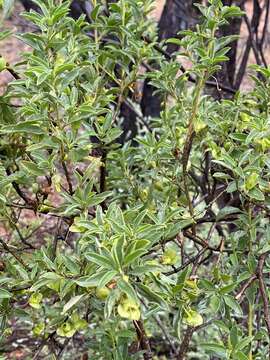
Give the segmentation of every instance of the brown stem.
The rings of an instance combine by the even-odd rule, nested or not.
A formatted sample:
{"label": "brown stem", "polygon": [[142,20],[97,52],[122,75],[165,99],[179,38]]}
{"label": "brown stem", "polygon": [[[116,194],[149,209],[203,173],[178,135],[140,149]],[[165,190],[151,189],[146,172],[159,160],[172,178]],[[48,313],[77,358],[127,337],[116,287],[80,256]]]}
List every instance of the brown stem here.
{"label": "brown stem", "polygon": [[182,342],[180,346],[179,352],[177,358],[177,360],[184,360],[186,356],[189,346],[192,336],[195,330],[195,328],[193,327],[188,327],[185,334]]}
{"label": "brown stem", "polygon": [[235,297],[235,299],[239,301],[240,304],[242,302],[245,291],[250,287],[257,278],[257,277],[258,276],[254,275],[250,277],[242,286],[238,292]]}
{"label": "brown stem", "polygon": [[7,66],[6,70],[17,80],[20,80],[20,77],[17,72],[8,66]]}
{"label": "brown stem", "polygon": [[54,260],[56,256],[58,242],[60,233],[60,229],[62,224],[62,219],[59,218],[57,221],[57,224],[55,233],[53,242],[52,251],[52,260]]}
{"label": "brown stem", "polygon": [[102,152],[101,163],[102,163],[100,167],[100,193],[104,192],[106,189],[106,163],[107,153],[104,149]]}
{"label": "brown stem", "polygon": [[68,185],[70,195],[72,195],[74,193],[73,190],[72,181],[68,170],[65,162],[63,161],[62,160],[62,165],[64,172]]}
{"label": "brown stem", "polygon": [[5,242],[5,241],[0,238],[0,243],[4,249],[5,250],[13,256],[25,269],[29,271],[30,270],[26,264],[24,262],[16,253],[16,252],[11,249],[10,248]]}
{"label": "brown stem", "polygon": [[[19,185],[14,181],[12,181],[12,185],[14,189],[20,198],[24,200],[27,205],[29,205],[36,213],[38,205],[36,201],[31,199],[26,193],[22,191]],[[12,174],[12,173],[7,167],[6,172],[8,176]]]}
{"label": "brown stem", "polygon": [[55,336],[56,332],[57,331],[54,331],[45,338],[42,341],[38,347],[38,348],[32,359],[32,360],[36,360],[38,359],[41,352],[45,345]]}
{"label": "brown stem", "polygon": [[141,349],[142,350],[144,351],[144,360],[152,360],[153,358],[150,343],[148,338],[145,332],[142,320],[137,320],[139,321],[133,321],[133,322],[137,335],[138,342]]}
{"label": "brown stem", "polygon": [[[265,262],[266,258],[269,254],[269,252],[265,253],[260,256],[257,271],[257,276],[259,283],[259,289],[263,303],[264,313],[264,318],[269,337],[270,339],[270,319],[269,304],[267,291],[265,283],[263,277],[263,269]],[[269,352],[269,360],[270,358],[270,350]]]}
{"label": "brown stem", "polygon": [[197,261],[208,249],[209,248],[204,248],[200,250],[195,256],[191,258],[179,267],[174,269],[175,270],[169,271],[165,273],[164,274],[168,276],[179,272],[186,268],[189,265]]}

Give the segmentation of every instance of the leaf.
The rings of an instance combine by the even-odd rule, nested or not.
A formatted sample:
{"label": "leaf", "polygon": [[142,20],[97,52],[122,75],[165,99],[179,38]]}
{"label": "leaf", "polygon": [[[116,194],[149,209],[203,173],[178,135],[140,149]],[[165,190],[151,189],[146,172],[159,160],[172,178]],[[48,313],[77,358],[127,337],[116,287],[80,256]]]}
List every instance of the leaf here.
{"label": "leaf", "polygon": [[256,187],[256,188],[251,189],[253,190],[248,191],[248,195],[252,198],[259,201],[263,201],[265,200],[265,196],[264,196],[263,192]]}
{"label": "leaf", "polygon": [[213,353],[220,356],[225,357],[227,356],[227,351],[224,345],[212,343],[203,343],[205,344],[200,344],[201,348],[208,352]]}
{"label": "leaf", "polygon": [[32,174],[36,176],[43,176],[44,174],[44,170],[40,169],[34,162],[26,161],[21,161],[20,164],[26,171],[27,173]]}
{"label": "leaf", "polygon": [[217,313],[220,307],[221,303],[220,298],[218,296],[214,295],[213,295],[210,300],[210,306],[214,313]]}
{"label": "leaf", "polygon": [[181,220],[175,224],[169,226],[169,230],[167,230],[164,236],[167,238],[172,238],[179,234],[180,231],[185,228],[194,223],[194,220],[192,219],[184,219],[182,220]]}
{"label": "leaf", "polygon": [[8,291],[4,289],[0,288],[0,299],[7,299],[12,297],[12,293],[11,293]]}
{"label": "leaf", "polygon": [[233,297],[229,295],[225,295],[224,297],[223,295],[223,299],[227,306],[237,313],[238,315],[242,315],[243,313],[242,309],[238,302]]}
{"label": "leaf", "polygon": [[136,260],[144,254],[145,254],[146,250],[144,249],[140,249],[136,250],[125,256],[123,264],[125,266],[129,265],[131,263],[135,262],[135,260]]}
{"label": "leaf", "polygon": [[123,249],[124,247],[125,237],[123,236],[116,236],[114,239],[112,250],[111,252],[115,262],[116,263],[118,264],[119,269],[121,269],[123,257],[124,257],[124,253]]}
{"label": "leaf", "polygon": [[138,302],[137,294],[136,293],[133,287],[126,281],[122,279],[120,279],[117,283],[118,288],[123,292],[132,300],[136,302]]}
{"label": "leaf", "polygon": [[236,353],[235,351],[234,358],[236,360],[249,360],[247,355],[246,355],[241,351],[237,351]]}
{"label": "leaf", "polygon": [[245,189],[248,191],[252,190],[257,184],[258,183],[259,175],[258,173],[254,172],[253,172],[246,178],[245,183]]}
{"label": "leaf", "polygon": [[85,298],[85,294],[80,294],[82,295],[78,295],[73,297],[64,305],[63,310],[61,314],[63,315],[64,314],[80,301],[84,296]]}
{"label": "leaf", "polygon": [[221,209],[217,215],[217,221],[218,221],[224,218],[228,215],[238,213],[242,211],[238,208],[237,208],[230,206],[225,206],[225,207]]}
{"label": "leaf", "polygon": [[102,255],[95,253],[87,253],[85,256],[87,260],[91,261],[98,265],[102,267],[104,267],[110,270],[112,270],[114,269],[116,264],[115,265],[112,259]]}
{"label": "leaf", "polygon": [[105,319],[108,319],[110,317],[116,302],[118,298],[118,296],[117,292],[113,291],[111,291],[109,295],[106,299],[104,310],[104,315]]}
{"label": "leaf", "polygon": [[56,76],[59,75],[65,71],[69,71],[73,69],[76,65],[74,64],[64,64],[57,66],[55,69],[55,74]]}
{"label": "leaf", "polygon": [[0,31],[0,41],[4,40],[5,39],[11,35],[13,33],[9,30],[3,30],[5,31]]}
{"label": "leaf", "polygon": [[110,191],[107,191],[100,194],[97,194],[93,195],[87,200],[88,206],[95,206],[101,203],[106,199],[112,194]]}
{"label": "leaf", "polygon": [[99,272],[92,275],[89,275],[78,278],[73,280],[79,286],[87,288],[88,287],[97,287],[103,276],[107,274],[108,272],[107,270],[103,270]]}
{"label": "leaf", "polygon": [[244,349],[252,342],[253,338],[252,336],[246,336],[246,337],[238,341],[237,345],[235,347],[235,351],[239,351]]}
{"label": "leaf", "polygon": [[167,308],[167,304],[165,300],[159,295],[147,286],[141,283],[137,283],[136,285],[138,288],[140,293],[146,298],[150,301],[158,304],[162,306],[164,306],[164,304]]}
{"label": "leaf", "polygon": [[30,121],[26,121],[15,125],[5,126],[4,125],[0,131],[0,133],[8,134],[6,133],[27,133],[28,135],[33,134],[40,135],[44,134],[44,132],[41,127],[41,126],[37,124],[37,122]]}
{"label": "leaf", "polygon": [[112,270],[113,271],[109,271],[105,273],[98,283],[98,287],[101,288],[108,284],[113,278],[115,278],[118,273],[116,271]]}
{"label": "leaf", "polygon": [[227,285],[219,289],[219,293],[221,294],[225,294],[229,293],[233,291],[237,285],[236,283],[232,283],[232,284]]}
{"label": "leaf", "polygon": [[224,167],[229,169],[229,170],[233,171],[236,166],[236,164],[233,164],[229,163],[219,160],[212,160],[212,162],[213,162]]}
{"label": "leaf", "polygon": [[9,16],[12,11],[14,4],[15,0],[3,0],[3,16],[4,18],[8,18]]}
{"label": "leaf", "polygon": [[166,43],[169,43],[174,44],[180,46],[181,46],[182,43],[180,39],[176,38],[170,38],[166,40]]}

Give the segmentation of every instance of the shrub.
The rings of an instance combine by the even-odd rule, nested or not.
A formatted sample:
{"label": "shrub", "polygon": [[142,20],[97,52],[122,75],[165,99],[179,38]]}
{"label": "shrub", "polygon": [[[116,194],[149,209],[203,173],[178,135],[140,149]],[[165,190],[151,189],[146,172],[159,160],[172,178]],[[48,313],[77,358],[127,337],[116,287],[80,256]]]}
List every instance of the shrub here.
{"label": "shrub", "polygon": [[[253,67],[254,89],[248,93],[238,92],[229,99],[217,101],[206,95],[205,89],[213,85],[214,76],[224,61],[233,37],[216,37],[217,31],[233,17],[242,15],[239,8],[223,6],[220,0],[209,0],[207,8],[198,4],[202,19],[196,29],[182,32],[180,37],[168,40],[180,46],[180,50],[168,59],[161,43],[157,45],[155,23],[148,17],[152,1],[123,0],[110,4],[109,12],[104,12],[103,2],[95,2],[90,25],[81,17],[77,21],[68,16],[68,1],[36,1],[42,11],[23,14],[39,31],[19,35],[32,49],[22,55],[23,60],[11,68],[2,58],[0,65],[16,77],[1,98],[0,190],[2,233],[0,240],[2,255],[0,283],[1,342],[3,356],[13,350],[14,338],[10,334],[22,334],[26,358],[36,359],[45,354],[73,359],[81,355],[94,359],[176,358],[181,359],[266,359],[269,353],[270,318],[268,288],[269,258],[269,153],[270,143],[269,128],[270,68]],[[147,77],[162,100],[163,108],[159,118],[143,119],[135,99],[137,90]],[[123,144],[119,142],[123,120],[121,109],[123,103],[137,113],[137,137]],[[182,59],[187,59],[188,69],[180,66]],[[3,31],[1,37],[9,35]]]}

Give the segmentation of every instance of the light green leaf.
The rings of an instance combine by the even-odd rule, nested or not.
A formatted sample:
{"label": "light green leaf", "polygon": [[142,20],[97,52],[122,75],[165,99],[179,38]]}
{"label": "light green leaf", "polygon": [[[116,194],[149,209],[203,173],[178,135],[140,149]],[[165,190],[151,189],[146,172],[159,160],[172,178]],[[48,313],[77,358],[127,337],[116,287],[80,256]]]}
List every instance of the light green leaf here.
{"label": "light green leaf", "polygon": [[78,295],[73,297],[64,305],[63,309],[62,314],[64,314],[69,310],[81,300],[85,297],[85,294],[80,294],[82,295]]}

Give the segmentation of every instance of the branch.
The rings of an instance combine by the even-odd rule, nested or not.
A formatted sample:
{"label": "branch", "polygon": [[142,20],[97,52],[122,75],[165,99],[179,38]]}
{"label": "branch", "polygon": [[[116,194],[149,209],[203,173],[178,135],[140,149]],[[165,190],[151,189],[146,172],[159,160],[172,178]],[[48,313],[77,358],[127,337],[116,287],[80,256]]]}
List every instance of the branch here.
{"label": "branch", "polygon": [[201,238],[196,235],[195,235],[188,231],[184,231],[184,236],[188,238],[194,242],[212,251],[216,251],[218,252],[220,251],[219,247],[217,248],[215,248],[209,245],[208,242]]}
{"label": "branch", "polygon": [[[18,196],[24,200],[26,204],[30,206],[32,210],[37,211],[37,208],[38,206],[36,201],[31,199],[26,193],[22,191],[18,184],[14,181],[12,181],[12,185],[14,189],[18,195]],[[6,172],[9,177],[12,173],[7,167]]]}
{"label": "branch", "polygon": [[27,271],[31,271],[30,270],[23,260],[16,254],[16,252],[11,249],[10,248],[5,242],[4,240],[0,238],[0,243],[4,249],[5,250],[13,256]]}
{"label": "branch", "polygon": [[102,152],[101,160],[100,173],[100,193],[104,192],[106,189],[106,165],[107,151],[103,149]]}
{"label": "branch", "polygon": [[259,289],[263,303],[264,313],[264,318],[266,325],[268,333],[269,338],[270,336],[270,319],[269,304],[267,291],[266,286],[264,282],[263,275],[263,269],[265,262],[266,258],[269,254],[269,252],[268,252],[266,253],[265,253],[260,256],[257,271],[257,276],[259,283]]}
{"label": "branch", "polygon": [[[250,24],[250,29],[248,25],[250,23],[246,21],[248,20],[245,15],[245,20],[248,27],[249,33],[249,37],[247,41],[246,46],[238,72],[236,78],[235,83],[234,85],[237,90],[240,86],[246,71],[246,69],[249,57],[249,54],[252,47],[253,35],[254,30],[257,31],[259,23],[260,14],[257,13],[260,8],[257,0],[255,0],[254,3],[254,9],[252,18]],[[241,10],[245,11],[244,3],[241,3],[240,6]]]}
{"label": "branch", "polygon": [[235,294],[235,299],[239,301],[240,304],[242,302],[245,291],[250,287],[257,278],[257,276],[256,275],[252,275],[242,286],[236,295]]}
{"label": "branch", "polygon": [[41,352],[44,347],[48,342],[49,341],[55,336],[56,332],[57,331],[54,331],[41,341],[40,345],[39,345],[37,350],[35,354],[32,359],[32,360],[36,360],[39,359],[39,356]]}
{"label": "branch", "polygon": [[196,262],[201,256],[202,255],[208,250],[208,248],[204,248],[200,250],[195,256],[191,258],[179,267],[174,269],[174,270],[163,273],[163,274],[167,275],[171,275],[179,272],[186,268],[186,267],[192,263]]}
{"label": "branch", "polygon": [[16,71],[9,67],[9,65],[8,63],[6,69],[16,80],[20,80],[21,79],[19,75]]}
{"label": "branch", "polygon": [[177,360],[183,360],[186,358],[186,354],[188,350],[190,341],[191,341],[192,336],[195,330],[195,328],[193,327],[188,327],[186,331],[185,335],[182,342],[180,346],[180,349],[177,358]]}
{"label": "branch", "polygon": [[139,321],[133,321],[134,326],[136,331],[138,340],[141,350],[145,351],[144,354],[144,360],[152,360],[153,358],[149,340],[145,332],[142,320],[137,320]]}
{"label": "branch", "polygon": [[69,190],[70,195],[72,196],[74,192],[73,189],[71,178],[66,165],[65,161],[62,161],[62,165],[64,172],[67,182]]}
{"label": "branch", "polygon": [[193,333],[202,329],[212,324],[214,320],[218,320],[217,319],[213,319],[201,325],[194,327],[188,327],[184,336],[182,343],[181,343],[178,355],[177,360],[183,360],[186,358],[186,354],[189,348],[189,344],[192,338]]}

